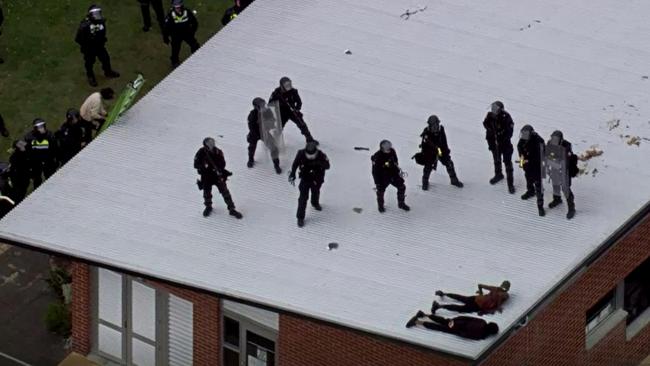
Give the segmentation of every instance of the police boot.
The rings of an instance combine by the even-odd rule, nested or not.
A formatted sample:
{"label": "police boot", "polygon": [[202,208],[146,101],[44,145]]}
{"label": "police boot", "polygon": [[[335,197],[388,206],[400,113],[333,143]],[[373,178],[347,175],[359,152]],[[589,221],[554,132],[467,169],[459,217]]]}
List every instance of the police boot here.
{"label": "police boot", "polygon": [[495,161],[494,165],[494,169],[495,175],[489,181],[489,183],[493,185],[504,179],[504,176],[501,169],[501,163],[498,163],[498,165]]}
{"label": "police boot", "polygon": [[535,196],[535,192],[531,190],[527,190],[521,197],[522,200],[527,200],[534,196]]}
{"label": "police boot", "polygon": [[297,226],[301,228],[303,227],[305,222],[304,223],[304,218],[298,218],[297,221]]}
{"label": "police boot", "polygon": [[279,159],[273,159],[274,168],[276,173],[279,174],[283,173],[282,172],[282,168],[281,170]]}
{"label": "police boot", "polygon": [[243,215],[234,208],[230,208],[229,211],[229,215],[234,217],[238,219],[242,219],[243,217]]}
{"label": "police boot", "polygon": [[91,87],[97,87],[98,85],[98,84],[94,75],[87,75],[87,79],[88,83]]}
{"label": "police boot", "polygon": [[555,195],[554,194],[553,199],[549,204],[548,206],[551,210],[552,209],[556,207],[562,203],[562,201],[561,196],[557,196]]}
{"label": "police boot", "polygon": [[384,192],[379,192],[378,190],[377,195],[378,212],[383,213],[385,212],[384,199]]}
{"label": "police boot", "polygon": [[213,210],[211,206],[206,206],[203,212],[203,216],[206,217],[207,217],[211,214],[212,210]]}
{"label": "police boot", "polygon": [[422,190],[427,191],[429,188],[429,181],[428,177],[424,177],[423,175],[422,180]]}
{"label": "police boot", "polygon": [[571,193],[569,197],[567,199],[568,207],[568,211],[566,217],[570,220],[574,217],[576,212],[575,210],[574,195]]}
{"label": "police boot", "polygon": [[543,206],[544,205],[539,205],[538,208],[538,212],[539,216],[543,217],[544,215],[545,217],[545,210]]}
{"label": "police boot", "polygon": [[119,78],[120,76],[120,74],[116,71],[111,69],[111,70],[106,71],[104,74],[107,78]]}
{"label": "police boot", "polygon": [[450,178],[450,184],[459,188],[462,188],[464,185],[457,177],[453,163],[450,159],[448,163],[446,166],[447,172]]}
{"label": "police boot", "polygon": [[398,192],[398,207],[403,210],[405,211],[409,211],[410,209],[410,208],[405,202],[405,194],[400,192]]}
{"label": "police boot", "polygon": [[254,157],[254,155],[249,153],[247,165],[248,168],[253,168],[255,164]]}

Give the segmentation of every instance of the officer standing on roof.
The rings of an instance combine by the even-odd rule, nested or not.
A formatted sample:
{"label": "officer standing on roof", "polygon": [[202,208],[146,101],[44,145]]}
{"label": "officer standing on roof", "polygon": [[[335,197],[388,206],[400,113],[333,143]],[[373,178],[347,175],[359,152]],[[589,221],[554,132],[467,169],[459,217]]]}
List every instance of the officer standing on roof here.
{"label": "officer standing on roof", "polygon": [[140,4],[143,21],[143,31],[147,32],[151,29],[151,24],[150,5],[154,11],[159,25],[162,31],[164,24],[165,17],[162,2],[162,0],[138,0],[139,4]]}
{"label": "officer standing on roof", "polygon": [[276,101],[280,102],[280,110],[283,128],[289,120],[293,121],[297,126],[305,137],[307,142],[315,141],[310,132],[303,118],[303,115],[301,111],[302,106],[302,102],[297,89],[293,88],[291,79],[285,76],[280,79],[279,86],[272,93],[269,99],[269,103]]}
{"label": "officer standing on roof", "polygon": [[483,125],[486,131],[486,140],[493,157],[495,176],[488,181],[494,185],[504,178],[501,165],[502,161],[505,166],[508,189],[511,194],[515,193],[513,173],[512,155],[514,150],[511,141],[514,129],[514,123],[509,113],[504,110],[504,104],[499,101],[494,101],[491,106],[491,110],[486,116],[484,120]]}
{"label": "officer standing on roof", "polygon": [[446,167],[450,180],[451,184],[462,189],[463,183],[457,177],[455,170],[453,161],[451,160],[450,153],[444,128],[440,123],[439,118],[435,115],[428,117],[427,126],[420,135],[422,139],[421,146],[421,162],[424,166],[422,180],[422,189],[426,191],[429,186],[429,178],[432,171],[435,170],[438,160]]}
{"label": "officer standing on roof", "polygon": [[197,169],[200,178],[197,182],[203,193],[205,208],[202,215],[206,217],[210,215],[212,211],[212,185],[216,186],[218,190],[222,195],[231,216],[241,219],[244,216],[236,210],[233,200],[226,183],[228,177],[232,175],[231,171],[226,170],[226,164],[224,154],[215,144],[215,139],[208,137],[203,140],[203,145],[196,153],[194,159],[194,168]]}
{"label": "officer standing on roof", "polygon": [[398,207],[405,211],[409,211],[410,207],[405,202],[405,193],[406,189],[405,182],[403,178],[403,173],[399,167],[397,154],[393,148],[391,142],[387,140],[383,140],[380,144],[380,149],[371,157],[372,165],[372,174],[376,186],[376,190],[378,209],[380,213],[385,212],[384,199],[385,190],[390,184],[397,188],[397,195]]}
{"label": "officer standing on roof", "polygon": [[300,169],[299,176],[300,180],[299,187],[300,195],[299,195],[297,215],[297,224],[299,228],[304,226],[305,213],[308,199],[311,191],[311,204],[314,209],[318,211],[322,210],[319,200],[321,187],[324,182],[325,173],[330,167],[330,163],[326,154],[318,149],[317,144],[312,141],[307,143],[305,149],[299,150],[294,160],[289,177],[289,182],[295,185],[296,174],[296,170]]}
{"label": "officer standing on roof", "polygon": [[248,148],[248,160],[247,164],[248,168],[252,168],[255,163],[254,157],[258,141],[263,140],[270,152],[276,174],[281,174],[282,170],[280,166],[279,155],[279,147],[276,138],[276,134],[281,134],[281,130],[273,112],[268,108],[265,100],[257,96],[252,102],[253,107],[248,116],[248,126],[249,132],[247,136]]}
{"label": "officer standing on roof", "polygon": [[517,146],[520,157],[520,165],[523,169],[525,173],[527,191],[521,197],[522,200],[527,200],[536,195],[539,216],[545,216],[545,212],[543,204],[543,193],[542,180],[544,172],[543,160],[545,155],[544,150],[545,143],[543,139],[534,131],[533,127],[529,125],[525,125],[521,130],[520,135],[520,139]]}
{"label": "officer standing on roof", "polygon": [[577,157],[573,153],[571,143],[563,138],[563,133],[557,130],[552,133],[551,138],[547,143],[546,154],[547,169],[553,186],[553,199],[548,206],[551,210],[562,203],[561,193],[563,193],[567,201],[568,209],[566,217],[570,220],[575,216],[575,209],[574,196],[571,189],[571,179],[578,174]]}
{"label": "officer standing on roof", "polygon": [[195,35],[198,28],[198,22],[192,10],[184,6],[183,0],[172,0],[172,8],[166,16],[163,29],[163,40],[165,44],[169,44],[171,39],[171,63],[173,68],[177,67],[180,63],[179,58],[181,44],[184,40],[190,47],[191,52],[194,53],[200,46],[199,42],[196,40]]}
{"label": "officer standing on roof", "polygon": [[76,35],[75,41],[80,45],[81,51],[84,56],[84,62],[88,83],[94,87],[98,85],[94,73],[93,66],[97,57],[101,63],[105,76],[109,78],[117,78],[121,74],[112,69],[109,55],[105,47],[107,41],[105,20],[102,14],[102,9],[97,5],[90,5],[86,18],[81,22]]}
{"label": "officer standing on roof", "polygon": [[55,172],[58,167],[57,156],[57,145],[53,133],[47,130],[46,123],[42,118],[36,118],[33,122],[33,130],[24,137],[27,144],[29,153],[29,158],[31,165],[31,170],[34,190],[42,183],[43,179],[47,179]]}

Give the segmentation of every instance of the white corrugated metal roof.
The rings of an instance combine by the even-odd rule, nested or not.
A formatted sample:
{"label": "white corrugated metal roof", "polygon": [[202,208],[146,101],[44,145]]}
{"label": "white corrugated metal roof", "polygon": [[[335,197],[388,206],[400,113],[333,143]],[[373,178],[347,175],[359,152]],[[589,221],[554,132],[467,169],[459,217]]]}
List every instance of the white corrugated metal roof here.
{"label": "white corrugated metal roof", "polygon": [[[647,139],[629,147],[621,135],[650,137],[650,112],[648,104],[650,50],[649,2],[604,0],[549,1],[515,0],[475,1],[421,1],[259,0],[132,108],[125,116],[0,223],[0,236],[6,238],[287,310],[475,359],[495,338],[477,342],[421,329],[405,329],[404,324],[417,309],[429,309],[436,288],[472,294],[477,282],[500,283],[504,278],[512,281],[512,296],[503,313],[490,317],[505,330],[650,198]],[[519,127],[530,122],[546,138],[559,127],[579,152],[597,143],[605,154],[589,161],[588,169],[597,171],[574,181],[578,216],[570,222],[565,219],[565,205],[539,218],[533,203],[518,199],[524,188],[523,173],[516,171],[517,195],[508,195],[504,185],[489,186],[492,167],[481,123],[491,101],[502,99]],[[253,96],[267,97],[282,75],[291,76],[303,99],[306,120],[332,162],[322,193],[323,212],[308,211],[307,226],[299,230],[295,223],[297,190],[275,173],[261,145],[255,169],[246,169],[246,118]],[[205,135],[216,135],[234,175],[228,184],[244,220],[229,218],[217,195],[214,215],[203,219],[201,193],[196,189],[192,158]],[[457,170],[466,187],[461,190],[449,185],[444,168],[433,175],[431,191],[419,191],[420,169],[409,158],[417,149],[419,133],[431,113],[439,115],[446,129]],[[393,189],[387,192],[388,212],[377,213],[370,170],[370,152],[352,150],[355,145],[375,148],[382,138],[391,138],[407,174],[409,213],[397,210]],[[282,165],[286,169],[303,139],[289,123]],[[429,7],[405,21],[399,18],[406,8]],[[620,125],[611,131],[607,121],[620,118]],[[339,250],[327,251],[328,242],[339,242]]]}

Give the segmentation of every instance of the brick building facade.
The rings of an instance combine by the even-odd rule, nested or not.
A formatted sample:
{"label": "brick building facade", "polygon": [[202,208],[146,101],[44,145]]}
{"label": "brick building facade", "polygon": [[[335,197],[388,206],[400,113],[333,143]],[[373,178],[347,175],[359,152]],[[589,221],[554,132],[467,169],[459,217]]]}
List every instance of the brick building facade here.
{"label": "brick building facade", "polygon": [[[650,326],[645,325],[631,336],[625,318],[620,318],[592,347],[587,347],[586,322],[585,313],[604,296],[622,282],[633,271],[650,258],[650,215],[643,220],[578,275],[533,315],[525,325],[508,335],[504,341],[480,360],[478,364],[489,366],[521,366],[574,365],[585,366],[636,365],[650,353]],[[348,366],[406,365],[411,366],[449,366],[472,365],[478,362],[464,359],[311,319],[287,313],[280,313],[276,355],[277,364],[284,366],[329,366],[333,365]],[[195,365],[221,365],[222,320],[219,297],[199,291],[194,291],[149,279],[144,282],[194,303],[194,345],[193,352]],[[86,354],[92,351],[91,329],[91,267],[85,263],[73,262],[71,266],[73,277],[73,351]]]}

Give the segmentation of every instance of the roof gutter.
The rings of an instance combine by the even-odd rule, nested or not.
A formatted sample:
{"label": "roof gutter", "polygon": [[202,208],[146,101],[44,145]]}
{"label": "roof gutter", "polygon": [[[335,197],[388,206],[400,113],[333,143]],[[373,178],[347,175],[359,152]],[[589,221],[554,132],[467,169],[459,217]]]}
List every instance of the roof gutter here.
{"label": "roof gutter", "polygon": [[542,298],[531,306],[520,319],[504,332],[501,335],[495,342],[484,350],[475,361],[473,365],[480,365],[498,348],[511,338],[517,334],[518,330],[525,326],[531,320],[560,294],[571,285],[597,260],[606,252],[628,234],[650,214],[650,200],[642,207],[620,227],[613,233],[598,247],[594,250],[568,274],[545,294]]}

